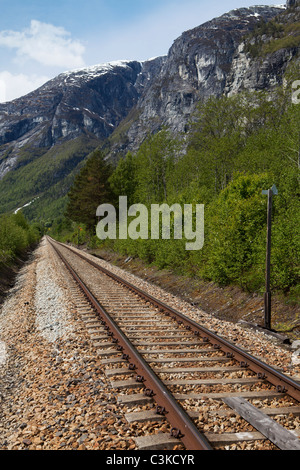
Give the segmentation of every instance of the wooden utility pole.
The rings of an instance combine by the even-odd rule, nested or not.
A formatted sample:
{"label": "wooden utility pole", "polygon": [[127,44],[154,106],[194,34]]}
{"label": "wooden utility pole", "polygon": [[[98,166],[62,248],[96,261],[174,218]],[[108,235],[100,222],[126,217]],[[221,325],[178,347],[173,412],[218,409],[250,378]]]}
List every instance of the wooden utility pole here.
{"label": "wooden utility pole", "polygon": [[262,194],[268,194],[267,223],[267,233],[266,256],[266,272],[265,287],[264,302],[265,324],[265,328],[271,330],[271,296],[270,283],[271,261],[271,243],[272,221],[272,215],[273,195],[277,195],[278,193],[277,189],[275,185],[273,185],[272,189],[262,191]]}

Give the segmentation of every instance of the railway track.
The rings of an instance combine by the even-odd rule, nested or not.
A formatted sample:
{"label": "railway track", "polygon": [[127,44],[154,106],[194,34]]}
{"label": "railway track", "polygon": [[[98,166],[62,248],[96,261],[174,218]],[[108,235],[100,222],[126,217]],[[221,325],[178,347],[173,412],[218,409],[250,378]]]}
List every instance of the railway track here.
{"label": "railway track", "polygon": [[300,450],[299,430],[300,402],[300,387],[299,383],[200,325],[186,316],[109,271],[83,254],[47,237],[53,248],[77,283],[73,294],[80,304],[83,293],[91,308],[82,307],[82,317],[106,369],[106,373],[118,395],[118,401],[125,407],[128,423],[165,421],[167,432],[136,438],[136,444],[139,449],[173,449],[200,450],[229,449],[236,445],[271,450]]}

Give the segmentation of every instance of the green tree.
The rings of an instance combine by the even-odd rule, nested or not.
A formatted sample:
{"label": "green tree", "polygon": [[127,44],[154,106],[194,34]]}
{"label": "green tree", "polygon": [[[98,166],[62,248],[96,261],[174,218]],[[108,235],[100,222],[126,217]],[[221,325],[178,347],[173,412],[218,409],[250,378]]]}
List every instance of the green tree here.
{"label": "green tree", "polygon": [[240,96],[228,98],[224,96],[219,97],[212,97],[205,103],[201,103],[195,116],[195,121],[190,139],[187,158],[191,163],[192,172],[194,171],[200,183],[212,189],[216,195],[220,190],[224,189],[230,180],[234,169],[234,164],[236,156],[244,144],[244,130],[245,126],[243,118],[244,102]]}
{"label": "green tree", "polygon": [[244,288],[260,288],[263,284],[265,244],[266,210],[266,200],[262,195],[262,190],[271,186],[272,179],[267,173],[257,175],[237,175],[221,193],[208,209],[206,220],[208,227],[207,237],[205,246],[207,257],[204,273],[211,279],[221,284],[237,284]]}
{"label": "green tree", "polygon": [[136,201],[144,204],[159,203],[167,200],[173,191],[173,185],[172,176],[174,169],[176,160],[181,151],[181,144],[179,140],[172,137],[169,131],[164,129],[154,135],[150,135],[143,143],[139,149],[135,157],[136,167],[136,176],[137,188],[135,194]]}
{"label": "green tree", "polygon": [[112,169],[110,164],[105,161],[104,154],[97,149],[92,155],[76,177],[73,185],[68,195],[68,202],[66,212],[66,217],[78,223],[84,223],[91,234],[95,231],[95,226],[97,222],[96,213],[97,207],[104,203],[109,203],[113,202],[113,194],[109,183],[109,179],[112,174]]}
{"label": "green tree", "polygon": [[134,194],[136,190],[136,166],[134,158],[132,154],[128,152],[125,158],[121,158],[109,179],[110,186],[114,194],[117,198],[120,196],[127,196],[128,200],[128,205],[131,205],[134,201]]}
{"label": "green tree", "polygon": [[300,202],[299,179],[299,171],[296,166],[292,165],[283,167],[277,186],[278,190],[278,195],[274,197],[274,219],[272,231],[272,254],[271,252],[272,272],[271,281],[273,289],[288,291],[294,286],[299,286],[300,246],[300,235],[299,231],[300,221]]}
{"label": "green tree", "polygon": [[40,239],[40,234],[37,229],[28,223],[21,211],[16,214],[0,216],[0,263],[9,264],[18,256],[23,254],[26,250],[34,245]]}

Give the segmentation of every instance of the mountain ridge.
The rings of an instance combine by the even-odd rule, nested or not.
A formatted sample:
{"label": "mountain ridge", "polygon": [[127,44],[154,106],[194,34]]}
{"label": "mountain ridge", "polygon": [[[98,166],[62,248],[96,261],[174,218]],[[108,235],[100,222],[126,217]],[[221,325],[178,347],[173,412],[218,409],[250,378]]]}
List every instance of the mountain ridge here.
{"label": "mountain ridge", "polygon": [[[93,149],[99,147],[107,151],[107,157],[113,160],[137,149],[148,133],[154,133],[166,126],[176,133],[187,133],[189,121],[199,101],[230,92],[237,82],[236,73],[244,74],[249,63],[240,59],[241,47],[245,37],[254,31],[263,20],[266,24],[287,10],[284,6],[255,6],[236,9],[185,32],[173,42],[167,55],[143,61],[125,61],[113,62],[62,73],[27,95],[7,103],[0,104],[0,194],[2,202],[2,212],[14,210],[39,197],[38,201],[23,210],[34,217],[34,205],[48,215],[42,195],[47,194],[47,202],[52,188],[62,186],[62,190],[55,189],[52,203],[56,204],[57,193],[64,198],[75,174]],[[37,179],[39,163],[48,169],[42,179],[46,185],[33,184]],[[285,66],[294,56],[294,52],[279,66],[276,61],[278,84]],[[264,88],[276,85],[265,75]],[[23,188],[18,196],[17,188],[21,180]],[[248,85],[239,83],[236,92]],[[15,192],[10,188],[16,184]],[[73,147],[73,154],[67,149]]]}
{"label": "mountain ridge", "polygon": [[[156,132],[164,125],[177,133],[185,133],[190,118],[194,111],[196,106],[200,99],[207,99],[210,95],[219,96],[225,91],[227,78],[234,55],[243,37],[254,29],[261,20],[268,22],[287,8],[283,6],[275,7],[256,6],[247,8],[238,8],[185,32],[175,40],[162,67],[160,74],[156,76],[153,84],[140,99],[136,107],[139,117],[138,121],[132,123],[127,135],[128,144],[126,150],[136,151],[148,132]],[[120,151],[116,145],[111,152],[112,156]]]}

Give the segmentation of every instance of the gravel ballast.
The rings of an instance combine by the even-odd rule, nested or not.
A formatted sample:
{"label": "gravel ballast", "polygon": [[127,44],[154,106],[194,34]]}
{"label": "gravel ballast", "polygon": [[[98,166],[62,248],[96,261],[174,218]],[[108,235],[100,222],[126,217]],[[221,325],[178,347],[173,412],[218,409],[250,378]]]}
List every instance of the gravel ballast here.
{"label": "gravel ballast", "polygon": [[21,271],[0,312],[0,449],[5,450],[53,450],[134,449],[135,445],[128,432],[129,427],[117,403],[116,397],[104,373],[104,368],[93,347],[84,325],[80,319],[68,289],[71,281],[62,269],[61,265],[49,244],[44,239],[33,255],[32,259]]}
{"label": "gravel ballast", "polygon": [[[143,431],[125,420],[126,409],[120,405],[108,379],[104,372],[104,366],[98,356],[84,324],[81,320],[70,290],[73,284],[49,244],[43,239],[30,260],[21,270],[0,311],[0,450],[7,450],[87,450],[132,450],[136,448],[133,436],[141,435]],[[284,347],[262,333],[249,331],[237,325],[221,322],[162,290],[116,267],[111,267],[115,272],[176,308],[217,333],[224,336],[270,364],[280,368],[289,375],[296,377],[300,375],[300,367],[294,350]],[[96,261],[106,267],[110,265],[103,260]]]}

